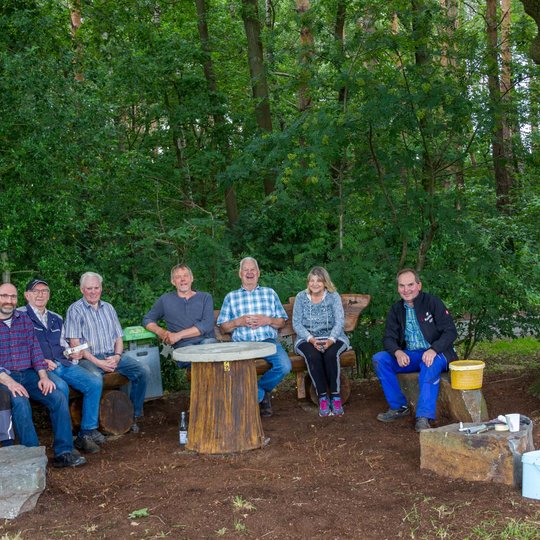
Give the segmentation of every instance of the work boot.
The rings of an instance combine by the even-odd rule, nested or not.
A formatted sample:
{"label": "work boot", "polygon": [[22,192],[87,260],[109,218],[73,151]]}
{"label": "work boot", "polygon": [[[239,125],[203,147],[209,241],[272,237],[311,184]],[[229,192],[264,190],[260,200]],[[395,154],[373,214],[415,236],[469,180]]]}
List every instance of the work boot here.
{"label": "work boot", "polygon": [[416,432],[420,432],[424,430],[431,429],[430,422],[429,424],[429,419],[426,417],[419,417],[416,419],[415,430]]}
{"label": "work boot", "polygon": [[261,417],[271,417],[273,414],[272,406],[271,401],[271,393],[267,391],[265,391],[263,399],[259,404],[260,412]]}
{"label": "work boot", "polygon": [[100,447],[92,438],[90,434],[83,434],[85,435],[80,435],[75,439],[74,446],[79,450],[86,453],[96,453],[100,451]]}
{"label": "work boot", "polygon": [[132,424],[130,428],[130,432],[136,434],[140,432],[140,427],[138,424],[142,422],[143,418],[142,416],[137,416],[136,418],[135,416]]}
{"label": "work boot", "polygon": [[52,462],[52,466],[56,468],[76,467],[81,466],[87,463],[86,459],[74,452],[67,452],[54,457]]}
{"label": "work boot", "polygon": [[406,404],[398,409],[390,409],[384,413],[377,414],[377,420],[384,422],[391,422],[404,417],[410,415],[410,409]]}

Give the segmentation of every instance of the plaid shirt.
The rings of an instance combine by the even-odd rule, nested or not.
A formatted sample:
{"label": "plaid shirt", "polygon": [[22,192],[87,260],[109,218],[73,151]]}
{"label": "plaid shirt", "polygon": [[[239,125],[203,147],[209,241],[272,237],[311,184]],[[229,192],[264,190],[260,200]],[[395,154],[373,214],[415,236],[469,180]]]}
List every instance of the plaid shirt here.
{"label": "plaid shirt", "polygon": [[0,321],[0,370],[9,373],[12,371],[20,371],[32,368],[37,371],[47,369],[47,365],[43,357],[39,343],[34,333],[33,323],[27,315],[16,310],[13,312],[11,328],[4,321]]}
{"label": "plaid shirt", "polygon": [[66,315],[64,335],[66,340],[72,338],[77,338],[83,343],[89,343],[92,355],[110,354],[114,352],[114,343],[123,333],[118,317],[115,310],[111,304],[100,300],[98,304],[98,309],[93,308],[83,297],[69,307]]}
{"label": "plaid shirt", "polygon": [[[275,318],[289,319],[275,291],[271,288],[258,286],[250,292],[242,287],[227,294],[224,300],[217,322],[218,325],[243,316],[251,314],[260,314]],[[232,337],[233,341],[239,342],[250,341],[263,341],[267,339],[276,339],[278,335],[278,331],[269,325],[254,329],[247,327],[240,327],[233,330]]]}
{"label": "plaid shirt", "polygon": [[425,350],[430,348],[430,344],[425,339],[420,328],[416,315],[414,307],[409,306],[405,301],[404,304],[406,311],[405,338],[406,345],[408,350]]}

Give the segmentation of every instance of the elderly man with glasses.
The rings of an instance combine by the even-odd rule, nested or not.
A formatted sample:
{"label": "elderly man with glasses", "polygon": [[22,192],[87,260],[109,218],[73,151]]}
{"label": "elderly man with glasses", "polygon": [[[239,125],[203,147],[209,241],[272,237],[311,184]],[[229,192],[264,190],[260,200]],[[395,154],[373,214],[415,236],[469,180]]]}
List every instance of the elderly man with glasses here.
{"label": "elderly man with glasses", "polygon": [[83,357],[81,351],[66,357],[64,351],[69,347],[64,338],[64,329],[62,316],[47,309],[47,305],[50,298],[50,290],[46,281],[39,279],[34,279],[27,284],[25,295],[27,305],[18,309],[29,315],[34,327],[34,332],[38,340],[47,364],[49,377],[56,385],[57,389],[63,392],[69,403],[69,385],[83,394],[82,416],[80,430],[75,442],[76,448],[87,453],[96,453],[100,451],[100,445],[106,441],[105,437],[98,429],[99,409],[103,383],[102,377],[92,373],[78,365],[78,361]]}

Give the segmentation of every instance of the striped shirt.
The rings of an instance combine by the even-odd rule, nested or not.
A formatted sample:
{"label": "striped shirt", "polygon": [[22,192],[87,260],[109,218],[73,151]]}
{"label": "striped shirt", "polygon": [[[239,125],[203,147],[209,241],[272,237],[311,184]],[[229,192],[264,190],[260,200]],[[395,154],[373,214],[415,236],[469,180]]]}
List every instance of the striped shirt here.
{"label": "striped shirt", "polygon": [[405,337],[406,346],[408,350],[425,350],[430,348],[430,344],[425,339],[420,328],[414,307],[409,306],[405,301],[404,304],[406,310]]}
{"label": "striped shirt", "polygon": [[11,320],[11,325],[6,324],[6,322],[0,320],[0,371],[20,371],[32,368],[37,371],[47,369],[47,365],[45,361],[38,341],[34,333],[33,323],[27,315],[18,311],[14,311]]}
{"label": "striped shirt", "polygon": [[82,298],[70,306],[66,315],[64,335],[66,339],[77,338],[83,343],[88,343],[91,351],[93,355],[106,355],[114,352],[114,343],[123,333],[118,317],[115,310],[111,304],[100,300],[96,309],[92,306],[83,298]]}
{"label": "striped shirt", "polygon": [[[258,286],[250,292],[242,287],[227,294],[224,300],[217,322],[218,325],[243,316],[253,314],[260,314],[274,318],[282,318],[286,320],[288,317],[276,293],[272,288]],[[233,329],[232,337],[233,341],[239,342],[250,341],[263,341],[267,339],[276,339],[278,335],[278,330],[269,325],[253,329],[245,326]]]}

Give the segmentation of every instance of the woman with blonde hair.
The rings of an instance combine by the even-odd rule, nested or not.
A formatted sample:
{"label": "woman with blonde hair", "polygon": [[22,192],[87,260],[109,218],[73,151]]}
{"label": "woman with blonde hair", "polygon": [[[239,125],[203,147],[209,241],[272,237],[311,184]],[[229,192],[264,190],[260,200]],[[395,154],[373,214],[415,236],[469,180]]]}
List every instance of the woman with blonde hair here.
{"label": "woman with blonde hair", "polygon": [[344,412],[340,396],[340,354],[349,348],[349,341],[344,331],[344,312],[340,296],[337,292],[326,269],[322,267],[313,267],[309,273],[307,279],[307,288],[297,294],[294,305],[293,314],[293,327],[298,339],[295,343],[295,351],[304,357],[319,400],[319,416],[324,417],[333,415],[342,416]]}

